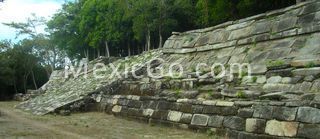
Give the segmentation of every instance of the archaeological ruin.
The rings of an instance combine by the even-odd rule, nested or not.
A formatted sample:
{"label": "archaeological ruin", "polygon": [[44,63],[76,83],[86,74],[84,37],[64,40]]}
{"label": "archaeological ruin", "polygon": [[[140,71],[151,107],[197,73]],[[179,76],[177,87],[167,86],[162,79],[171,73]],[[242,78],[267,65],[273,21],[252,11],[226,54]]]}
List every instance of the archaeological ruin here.
{"label": "archaeological ruin", "polygon": [[[317,138],[320,134],[320,2],[316,0],[303,2],[286,8],[257,15],[240,20],[227,22],[213,27],[185,32],[173,32],[171,37],[166,41],[164,48],[144,53],[140,55],[124,58],[100,58],[88,63],[88,70],[83,70],[76,76],[72,75],[77,69],[71,68],[54,72],[51,76],[50,81],[38,90],[31,92],[37,95],[26,101],[19,104],[16,108],[38,115],[57,113],[63,114],[71,112],[99,111],[121,117],[140,120],[150,123],[202,131],[210,131],[222,137],[239,139],[264,138],[268,139]],[[96,73],[96,63],[107,65],[105,69]],[[150,77],[150,72],[155,76],[161,74],[161,69],[165,73],[174,72],[173,74],[156,77]],[[219,62],[220,68],[211,68]],[[217,77],[223,70],[225,74]],[[97,78],[96,74],[105,75]],[[238,70],[240,66],[245,70]],[[199,66],[199,62],[204,64]],[[113,73],[116,68],[117,73]],[[137,78],[132,75],[142,77]]]}

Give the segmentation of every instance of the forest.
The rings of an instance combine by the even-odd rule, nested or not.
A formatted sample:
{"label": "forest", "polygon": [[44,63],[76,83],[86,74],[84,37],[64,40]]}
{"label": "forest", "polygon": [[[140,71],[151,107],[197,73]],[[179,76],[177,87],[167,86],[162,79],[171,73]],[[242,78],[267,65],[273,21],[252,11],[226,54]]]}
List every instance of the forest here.
{"label": "forest", "polygon": [[[82,58],[88,58],[91,60],[101,56],[111,57],[123,57],[140,54],[145,51],[161,48],[168,37],[170,37],[173,31],[180,32],[213,26],[228,21],[232,21],[268,11],[285,7],[295,4],[296,0],[188,0],[77,0],[70,2],[66,2],[58,12],[48,21],[43,18],[33,14],[28,18],[27,22],[21,23],[3,23],[7,26],[14,28],[17,32],[16,36],[27,36],[14,44],[12,40],[0,40],[0,100],[11,99],[15,93],[27,93],[27,90],[37,89],[47,82],[52,71],[64,68],[64,62],[65,58],[76,61]],[[45,33],[37,33],[36,26],[46,25]]]}

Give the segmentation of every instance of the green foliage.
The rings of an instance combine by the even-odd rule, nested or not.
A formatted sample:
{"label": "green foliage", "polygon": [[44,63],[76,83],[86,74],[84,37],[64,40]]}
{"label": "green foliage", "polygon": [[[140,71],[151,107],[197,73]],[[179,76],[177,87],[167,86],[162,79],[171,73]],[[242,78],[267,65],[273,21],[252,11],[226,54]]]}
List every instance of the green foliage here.
{"label": "green foliage", "polygon": [[257,76],[253,76],[252,78],[252,82],[255,83],[257,81],[258,77]]}
{"label": "green foliage", "polygon": [[278,59],[280,60],[271,60],[267,61],[267,67],[276,67],[280,66],[285,65],[285,61]]}
{"label": "green foliage", "polygon": [[248,76],[248,72],[246,71],[242,71],[240,74],[240,78],[244,78],[242,77]]}
{"label": "green foliage", "polygon": [[[69,2],[63,5],[61,10],[54,15],[53,19],[48,22],[48,30],[52,39],[55,44],[66,51],[69,57],[76,58],[88,57],[91,59],[95,58],[99,55],[107,54],[107,43],[112,56],[124,56],[133,53],[139,53],[154,48],[161,47],[166,39],[170,36],[172,31],[183,31],[211,26],[230,20],[234,20],[244,17],[287,6],[296,3],[292,0],[269,0],[265,1],[251,0],[173,0],[78,0],[80,1]],[[192,41],[191,37],[188,41]]]}
{"label": "green foliage", "polygon": [[177,98],[181,97],[182,91],[181,89],[176,89],[174,90],[175,94],[175,95]]}
{"label": "green foliage", "polygon": [[246,97],[244,92],[242,91],[238,91],[236,94],[237,97],[240,98],[245,98]]}
{"label": "green foliage", "polygon": [[310,62],[304,67],[308,68],[312,68],[317,66],[316,65],[314,62]]}

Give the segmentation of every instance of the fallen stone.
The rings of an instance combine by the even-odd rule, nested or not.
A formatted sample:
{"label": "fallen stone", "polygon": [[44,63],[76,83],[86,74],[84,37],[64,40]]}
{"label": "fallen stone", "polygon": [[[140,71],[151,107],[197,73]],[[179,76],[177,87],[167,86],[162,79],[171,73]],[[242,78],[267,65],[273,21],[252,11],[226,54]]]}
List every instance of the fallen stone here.
{"label": "fallen stone", "polygon": [[194,114],[191,122],[191,125],[206,126],[207,126],[209,118],[209,116],[207,115],[198,114]]}
{"label": "fallen stone", "polygon": [[69,110],[60,110],[59,113],[61,116],[70,116],[71,115],[71,111]]}
{"label": "fallen stone", "polygon": [[298,129],[298,125],[300,125],[296,122],[282,122],[274,120],[271,120],[267,122],[265,132],[266,133],[270,135],[280,136],[285,137],[295,137],[297,135]]}

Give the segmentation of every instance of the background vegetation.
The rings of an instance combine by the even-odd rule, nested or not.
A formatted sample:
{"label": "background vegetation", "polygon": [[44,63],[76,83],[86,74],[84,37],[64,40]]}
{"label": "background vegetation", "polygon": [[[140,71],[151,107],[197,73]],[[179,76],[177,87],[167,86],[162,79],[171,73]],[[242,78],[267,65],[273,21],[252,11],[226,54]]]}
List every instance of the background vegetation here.
{"label": "background vegetation", "polygon": [[[170,36],[172,31],[176,31],[181,32],[194,29],[207,27],[228,21],[242,18],[295,4],[295,0],[188,0],[77,0],[74,2],[65,3],[62,7],[53,17],[50,21],[46,21],[42,18],[33,15],[29,18],[27,23],[6,23],[17,30],[17,36],[22,35],[27,35],[28,37],[14,44],[7,40],[0,41],[0,100],[10,98],[16,93],[24,93],[29,89],[36,89],[47,81],[51,72],[55,69],[63,67],[63,59],[67,57],[72,60],[74,60],[86,57],[92,59],[102,56],[112,56],[121,57],[139,54],[141,52],[162,47],[166,39]],[[47,25],[46,34],[37,33],[35,28],[40,25]]]}

